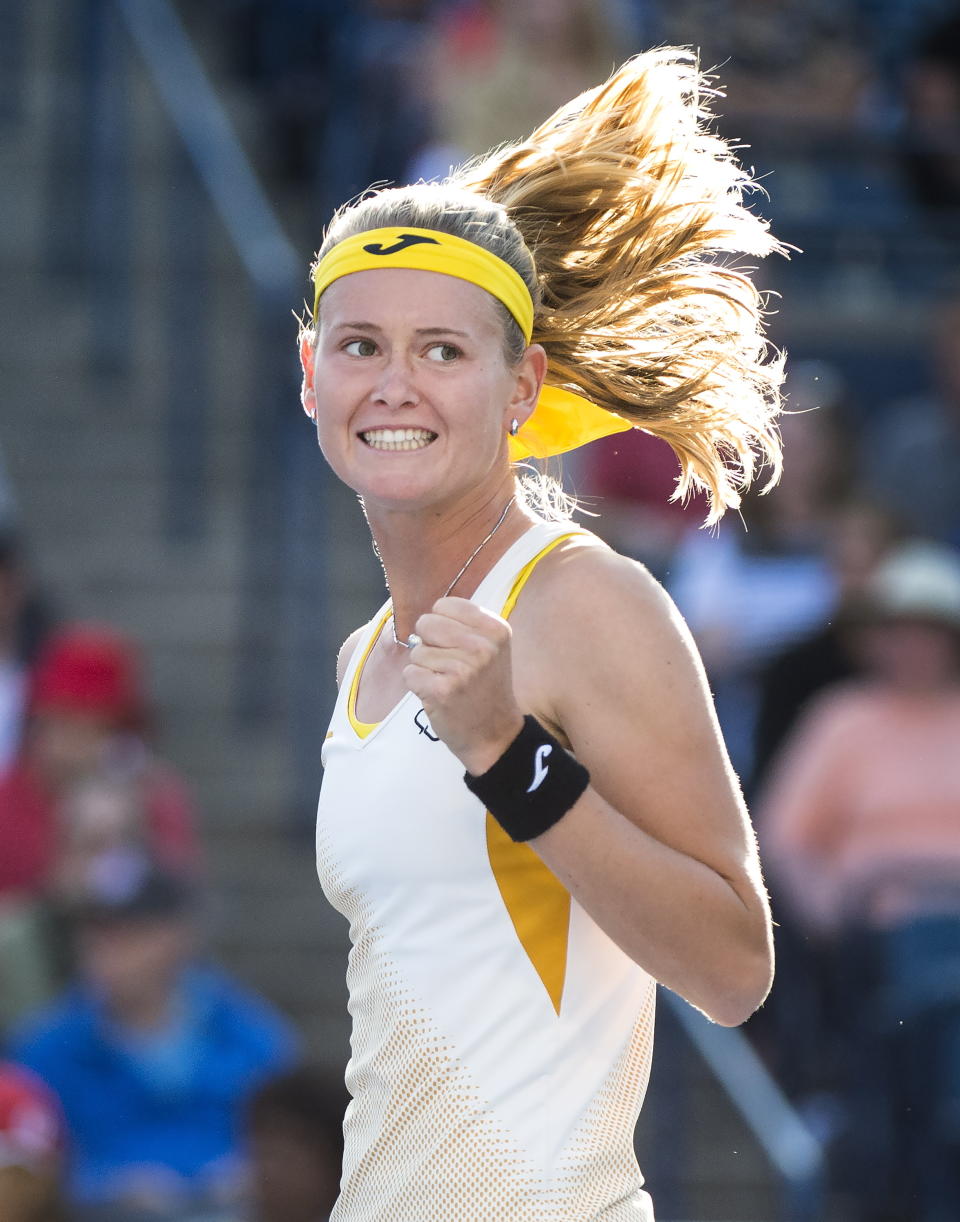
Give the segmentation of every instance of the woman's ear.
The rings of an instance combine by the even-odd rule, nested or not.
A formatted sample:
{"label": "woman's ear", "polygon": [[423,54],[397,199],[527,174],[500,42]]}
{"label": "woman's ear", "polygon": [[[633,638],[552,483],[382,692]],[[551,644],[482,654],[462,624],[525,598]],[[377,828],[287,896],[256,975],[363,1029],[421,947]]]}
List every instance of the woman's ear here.
{"label": "woman's ear", "polygon": [[534,344],[528,347],[514,369],[514,390],[505,414],[505,427],[509,430],[515,418],[521,428],[536,407],[547,372],[547,355],[542,345]]}
{"label": "woman's ear", "polygon": [[303,334],[300,339],[299,346],[300,359],[303,375],[301,390],[301,401],[304,411],[311,419],[315,419],[317,410],[314,382],[314,369],[315,347],[309,335]]}

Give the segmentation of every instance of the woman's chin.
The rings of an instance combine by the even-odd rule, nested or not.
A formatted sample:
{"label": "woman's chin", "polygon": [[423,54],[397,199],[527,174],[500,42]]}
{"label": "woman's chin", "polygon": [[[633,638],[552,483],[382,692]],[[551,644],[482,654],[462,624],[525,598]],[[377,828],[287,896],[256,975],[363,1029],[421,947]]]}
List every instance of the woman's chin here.
{"label": "woman's chin", "polygon": [[446,498],[436,479],[417,478],[413,473],[393,472],[380,474],[379,478],[372,479],[368,475],[351,485],[369,510],[373,505],[391,511],[409,511],[427,508]]}
{"label": "woman's chin", "polygon": [[367,503],[377,501],[406,503],[423,497],[437,481],[436,466],[424,461],[425,453],[416,451],[376,451],[367,447],[349,455],[335,455],[325,451],[324,455],[333,473]]}

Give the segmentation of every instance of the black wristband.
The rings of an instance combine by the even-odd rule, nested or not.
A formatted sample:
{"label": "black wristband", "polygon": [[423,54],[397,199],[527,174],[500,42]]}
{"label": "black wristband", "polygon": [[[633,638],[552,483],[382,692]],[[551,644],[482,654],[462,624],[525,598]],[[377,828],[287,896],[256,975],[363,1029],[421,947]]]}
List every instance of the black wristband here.
{"label": "black wristband", "polygon": [[585,791],[589,783],[589,772],[532,716],[526,715],[522,730],[496,762],[479,777],[466,772],[463,780],[514,841],[527,841],[540,835],[561,819]]}

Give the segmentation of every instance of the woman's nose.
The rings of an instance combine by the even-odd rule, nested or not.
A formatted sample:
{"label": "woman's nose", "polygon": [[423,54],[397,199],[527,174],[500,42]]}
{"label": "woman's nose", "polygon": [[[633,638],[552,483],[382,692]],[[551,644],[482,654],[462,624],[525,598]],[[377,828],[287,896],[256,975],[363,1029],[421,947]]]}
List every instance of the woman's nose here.
{"label": "woman's nose", "polygon": [[417,405],[420,398],[409,362],[399,356],[388,359],[381,368],[380,375],[373,391],[374,401],[394,410],[405,407]]}

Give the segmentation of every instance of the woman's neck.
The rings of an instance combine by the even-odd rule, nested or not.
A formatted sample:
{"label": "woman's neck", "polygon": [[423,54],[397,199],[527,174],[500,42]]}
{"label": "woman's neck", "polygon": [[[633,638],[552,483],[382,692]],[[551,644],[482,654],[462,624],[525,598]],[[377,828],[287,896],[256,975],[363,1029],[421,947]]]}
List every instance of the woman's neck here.
{"label": "woman's neck", "polygon": [[411,512],[381,511],[371,507],[365,507],[375,545],[381,560],[394,609],[396,633],[402,640],[413,631],[416,620],[444,595],[467,560],[471,560],[450,594],[469,598],[499,558],[528,529],[534,519],[516,498],[516,485],[512,477],[493,491],[485,490],[451,508]]}

